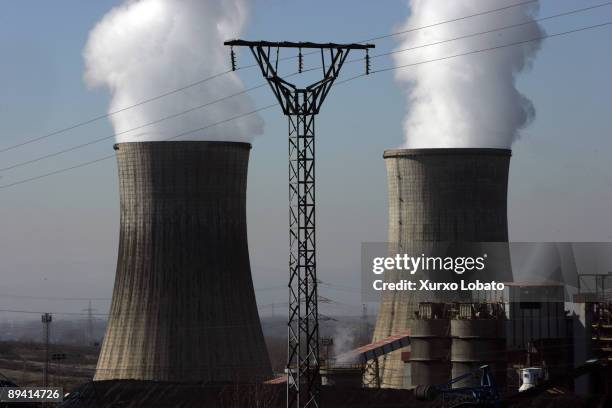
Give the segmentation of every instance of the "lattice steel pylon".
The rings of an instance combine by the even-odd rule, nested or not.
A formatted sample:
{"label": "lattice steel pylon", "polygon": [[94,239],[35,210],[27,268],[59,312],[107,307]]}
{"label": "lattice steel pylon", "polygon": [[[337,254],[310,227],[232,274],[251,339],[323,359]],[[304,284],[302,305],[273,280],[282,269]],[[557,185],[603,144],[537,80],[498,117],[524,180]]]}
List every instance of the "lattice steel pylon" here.
{"label": "lattice steel pylon", "polygon": [[[315,221],[315,115],[319,113],[321,105],[339,74],[341,68],[351,49],[366,50],[366,75],[369,71],[369,58],[367,50],[375,46],[370,44],[346,44],[299,42],[277,42],[232,40],[224,43],[231,47],[231,68],[236,69],[234,46],[245,46],[250,49],[289,122],[289,236],[290,244],[289,267],[289,298],[287,384],[287,407],[320,407],[319,338],[318,293],[317,289]],[[302,49],[320,50],[323,78],[301,89],[278,75],[280,48],[298,49],[298,72],[303,72],[303,58]]]}

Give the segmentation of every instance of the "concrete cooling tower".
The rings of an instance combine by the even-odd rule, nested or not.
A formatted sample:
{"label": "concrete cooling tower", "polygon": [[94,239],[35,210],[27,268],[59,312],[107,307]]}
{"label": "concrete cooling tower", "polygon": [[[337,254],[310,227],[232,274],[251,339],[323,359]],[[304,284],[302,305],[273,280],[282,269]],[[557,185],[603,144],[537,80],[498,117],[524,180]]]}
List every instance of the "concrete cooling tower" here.
{"label": "concrete cooling tower", "polygon": [[[413,149],[387,150],[384,154],[388,177],[388,208],[389,214],[388,241],[400,248],[410,248],[425,242],[508,242],[507,215],[507,190],[509,166],[511,151],[499,149],[441,148],[437,149]],[[375,328],[373,342],[409,329],[418,330],[413,324],[421,299],[411,291],[385,291],[383,295]],[[406,388],[404,365],[401,359],[401,350],[385,355],[379,362],[382,387]],[[418,367],[414,367],[411,374],[414,381],[418,378],[437,379],[450,377],[450,360],[444,366],[445,374],[436,371],[442,369],[439,361],[419,363],[421,369],[430,369],[436,372],[415,372]],[[511,275],[506,274],[504,278],[511,280]],[[449,348],[446,359],[450,358]]]}
{"label": "concrete cooling tower", "polygon": [[250,144],[227,142],[180,141],[123,143],[115,145],[120,186],[120,237],[116,277],[108,325],[94,380],[127,379],[188,382],[251,381],[269,378],[272,374],[257,309],[251,274],[247,242],[246,205],[247,172]]}

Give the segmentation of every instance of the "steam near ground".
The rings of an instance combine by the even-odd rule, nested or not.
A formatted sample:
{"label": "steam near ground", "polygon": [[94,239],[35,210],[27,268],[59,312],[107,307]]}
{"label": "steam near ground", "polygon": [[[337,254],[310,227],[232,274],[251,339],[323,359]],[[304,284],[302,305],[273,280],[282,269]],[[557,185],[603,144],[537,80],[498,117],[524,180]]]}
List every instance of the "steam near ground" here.
{"label": "steam near ground", "polygon": [[[226,40],[239,37],[247,17],[247,0],[202,1],[198,0],[128,0],[107,13],[91,32],[84,51],[86,83],[92,87],[105,86],[111,94],[109,113],[146,99],[184,86],[202,79],[229,70],[229,50],[222,44]],[[110,117],[115,131],[119,133],[237,92],[244,89],[242,82],[234,72],[206,83]],[[117,142],[164,140],[190,130],[251,111],[255,108],[249,96],[241,95],[173,119],[117,136]],[[211,140],[250,141],[253,136],[263,133],[263,123],[260,117],[254,114],[172,140]]]}
{"label": "steam near ground", "polygon": [[[519,73],[527,69],[540,47],[540,40],[481,53],[396,70],[396,79],[406,90],[408,101],[406,115],[404,119],[405,148],[478,147],[508,148],[519,135],[520,130],[534,118],[535,110],[531,102],[516,89],[516,78]],[[530,3],[497,12],[407,33],[403,37],[397,49],[405,49],[480,32],[531,20],[539,9],[538,3]],[[394,54],[394,64],[399,66],[541,37],[544,31],[536,22],[510,29]],[[506,0],[490,0],[485,2],[477,0],[409,0],[410,14],[407,20],[397,31],[428,25],[510,5]]]}

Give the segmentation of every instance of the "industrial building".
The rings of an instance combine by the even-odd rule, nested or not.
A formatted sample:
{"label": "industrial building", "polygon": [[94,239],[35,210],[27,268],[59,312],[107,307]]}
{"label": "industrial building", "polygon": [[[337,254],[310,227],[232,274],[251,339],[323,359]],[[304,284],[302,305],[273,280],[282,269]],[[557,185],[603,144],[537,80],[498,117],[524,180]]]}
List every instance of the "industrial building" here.
{"label": "industrial building", "polygon": [[[510,151],[499,149],[403,149],[384,151],[387,173],[389,216],[388,237],[390,254],[396,251],[419,251],[443,242],[492,243],[501,262],[496,264],[495,276],[506,285],[503,291],[477,291],[461,296],[433,292],[387,291],[382,296],[372,343],[347,353],[361,362],[364,370],[363,386],[389,388],[414,388],[418,386],[435,386],[476,371],[486,364],[500,390],[525,390],[544,380],[556,381],[582,395],[605,390],[608,385],[597,379],[585,363],[593,358],[608,359],[612,356],[610,297],[605,284],[598,282],[599,293],[569,293],[567,284],[574,285],[579,279],[570,245],[562,244],[539,245],[530,265],[541,269],[527,271],[527,280],[521,283],[513,279],[507,225],[507,191]],[[478,386],[479,379],[472,376],[451,387]],[[392,270],[384,279],[392,281],[397,278]]]}
{"label": "industrial building", "polygon": [[[609,385],[598,369],[584,364],[593,357],[610,358],[611,309],[606,293],[578,293],[567,303],[567,289],[552,276],[549,282],[513,282],[508,238],[506,201],[510,151],[501,149],[411,149],[386,151],[384,155],[388,175],[389,219],[388,239],[393,250],[420,250],[424,245],[437,251],[449,248],[435,245],[442,242],[497,243],[496,277],[506,282],[504,291],[476,291],[457,297],[432,290],[426,294],[391,290],[383,294],[371,343],[325,361],[320,370],[322,385],[335,392],[360,388],[391,388],[416,390],[422,386],[436,386],[467,375],[463,381],[449,385],[452,390],[480,386],[480,378],[470,375],[486,365],[502,393],[534,390],[542,383],[561,384],[579,394],[602,393]],[[108,328],[94,380],[114,380],[109,386],[131,387],[115,380],[129,379],[188,383],[261,382],[272,390],[286,384],[287,375],[272,376],[255,303],[248,258],[245,207],[249,144],[221,142],[149,142],[116,144],[121,194],[121,235],[116,280]]]}

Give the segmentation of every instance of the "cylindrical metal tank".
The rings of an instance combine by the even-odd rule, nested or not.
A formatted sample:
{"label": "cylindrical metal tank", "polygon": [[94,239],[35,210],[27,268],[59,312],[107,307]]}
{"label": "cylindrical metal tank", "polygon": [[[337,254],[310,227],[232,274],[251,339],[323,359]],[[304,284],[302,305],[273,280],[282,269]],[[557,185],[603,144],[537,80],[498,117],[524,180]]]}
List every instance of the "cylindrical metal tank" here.
{"label": "cylindrical metal tank", "polygon": [[501,318],[477,319],[455,319],[451,321],[452,349],[451,353],[452,369],[452,379],[468,373],[477,372],[474,376],[453,384],[455,388],[480,385],[479,366],[489,365],[496,384],[499,388],[505,387],[507,374],[505,369],[507,368],[505,347],[505,319]]}
{"label": "cylindrical metal tank", "polygon": [[116,278],[107,329],[97,366],[95,380],[126,379],[187,382],[252,381],[271,377],[271,369],[259,319],[252,280],[247,242],[246,209],[247,173],[250,143],[178,141],[122,143],[115,145],[118,165],[120,202],[120,235]]}
{"label": "cylindrical metal tank", "polygon": [[[507,185],[511,150],[480,148],[442,148],[438,149],[397,149],[384,151],[384,155],[387,172],[388,198],[388,241],[402,249],[419,247],[418,243],[455,242],[508,242],[507,217]],[[376,341],[411,328],[418,305],[421,301],[440,302],[450,301],[442,296],[435,298],[422,298],[410,291],[388,291],[383,293],[373,338]],[[381,358],[380,367],[383,386],[397,388],[402,387],[403,364],[400,349]],[[512,278],[507,274],[505,282]]]}
{"label": "cylindrical metal tank", "polygon": [[450,356],[451,352],[450,321],[448,318],[439,318],[435,319],[416,319],[412,322],[411,337],[411,353],[410,357],[412,386],[423,385],[432,385],[441,384],[447,382],[450,375],[451,369]]}

